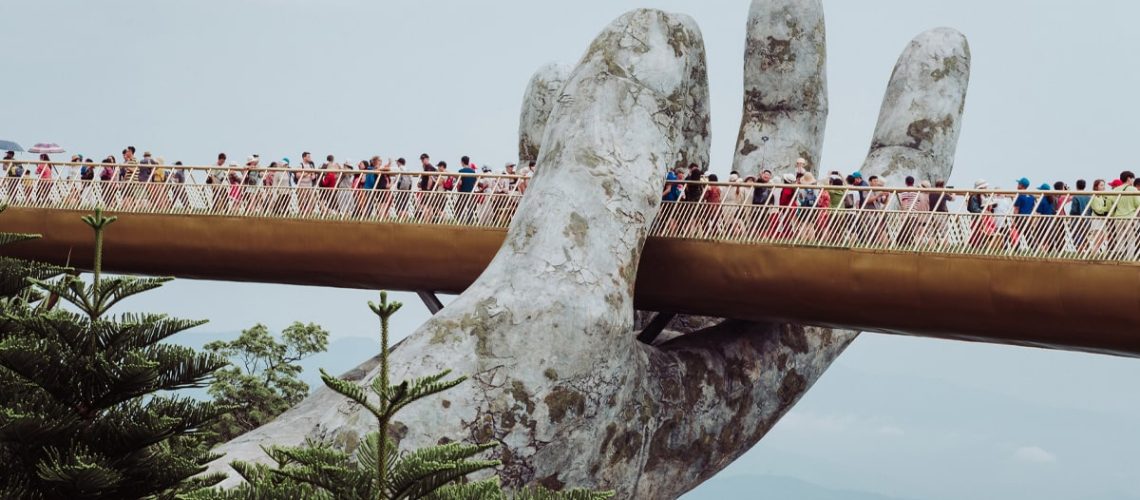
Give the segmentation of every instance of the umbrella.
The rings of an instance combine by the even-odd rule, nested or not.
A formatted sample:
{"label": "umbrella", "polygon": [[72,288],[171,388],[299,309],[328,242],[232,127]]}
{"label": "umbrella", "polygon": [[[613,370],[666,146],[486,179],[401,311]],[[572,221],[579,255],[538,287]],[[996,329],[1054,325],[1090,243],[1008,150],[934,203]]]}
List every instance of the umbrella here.
{"label": "umbrella", "polygon": [[23,152],[24,150],[20,145],[15,142],[10,141],[0,140],[0,150],[9,151],[19,152]]}
{"label": "umbrella", "polygon": [[28,150],[29,153],[40,154],[57,154],[66,152],[66,150],[57,144],[53,143],[38,143]]}

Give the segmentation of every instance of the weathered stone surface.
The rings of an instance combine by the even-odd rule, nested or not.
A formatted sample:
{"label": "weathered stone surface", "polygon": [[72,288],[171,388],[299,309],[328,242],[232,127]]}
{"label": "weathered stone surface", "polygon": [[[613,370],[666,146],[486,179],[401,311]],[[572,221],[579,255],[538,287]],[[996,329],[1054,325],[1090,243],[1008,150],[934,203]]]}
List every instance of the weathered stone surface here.
{"label": "weathered stone surface", "polygon": [[826,39],[822,0],[753,0],[749,15],[745,57],[743,118],[738,138],[733,169],[743,176],[754,175],[767,168],[779,174],[793,171],[797,158],[804,157],[814,169],[820,162],[828,109],[826,77]]}
{"label": "weathered stone surface", "polygon": [[520,116],[519,135],[519,162],[525,162],[537,160],[546,126],[550,113],[561,94],[562,89],[573,67],[569,65],[557,63],[550,63],[540,68],[532,77],[525,92]]}
{"label": "weathered stone surface", "polygon": [[897,62],[885,95],[869,154],[861,170],[865,176],[878,175],[887,179],[890,185],[901,185],[905,175],[913,175],[920,180],[945,179],[953,165],[969,81],[971,60],[969,46],[964,35],[950,28],[938,28],[921,34],[911,41]]}

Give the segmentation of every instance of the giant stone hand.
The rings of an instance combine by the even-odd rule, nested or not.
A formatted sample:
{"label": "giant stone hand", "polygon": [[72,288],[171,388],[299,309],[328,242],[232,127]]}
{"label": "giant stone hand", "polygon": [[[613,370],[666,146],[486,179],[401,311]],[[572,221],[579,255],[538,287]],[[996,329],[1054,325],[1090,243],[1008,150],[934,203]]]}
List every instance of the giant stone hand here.
{"label": "giant stone hand", "polygon": [[[708,91],[703,40],[690,17],[640,9],[622,16],[596,38],[553,102],[537,158],[540,166],[497,257],[469,289],[395,348],[393,355],[393,376],[410,379],[447,368],[472,377],[466,384],[407,409],[392,430],[406,449],[432,444],[441,438],[502,442],[496,454],[504,462],[500,475],[510,484],[540,483],[556,488],[567,485],[617,490],[619,498],[672,498],[692,489],[750,449],[788,411],[855,337],[857,333],[798,325],[759,324],[729,320],[652,347],[636,340],[633,295],[641,250],[658,208],[665,166],[708,158]],[[758,160],[785,167],[786,158],[819,158],[826,107],[821,3],[756,0],[750,13],[746,113],[740,137],[769,136],[761,156],[738,150],[737,168],[754,168]],[[353,449],[374,422],[352,404],[328,390],[320,390],[277,420],[221,447],[215,471],[233,460],[264,460],[260,444],[297,445],[307,438],[323,439]],[[883,137],[894,137],[894,125],[930,117],[930,109],[944,110],[943,99],[964,99],[964,82],[958,94],[932,98],[916,87],[914,104],[885,127]],[[952,152],[961,110],[939,118],[940,132],[929,134],[932,148]],[[928,66],[933,37],[918,37],[899,65]],[[813,82],[815,98],[781,104],[763,100],[805,82]],[[962,55],[951,69],[963,82],[970,63],[961,38]],[[365,363],[352,374],[364,381],[376,375],[374,363]],[[771,58],[771,51],[756,44],[786,48],[773,62],[756,64],[755,58]],[[931,172],[948,176],[950,163],[930,163]],[[929,82],[906,79],[901,88]],[[887,102],[906,98],[888,93]],[[751,73],[773,71],[774,78]],[[876,147],[884,158],[890,148]]]}

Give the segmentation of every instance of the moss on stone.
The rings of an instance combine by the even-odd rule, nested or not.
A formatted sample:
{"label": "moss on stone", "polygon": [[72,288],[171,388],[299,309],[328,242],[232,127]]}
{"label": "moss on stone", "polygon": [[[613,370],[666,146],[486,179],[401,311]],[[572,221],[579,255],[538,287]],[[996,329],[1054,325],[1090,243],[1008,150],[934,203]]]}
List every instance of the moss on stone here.
{"label": "moss on stone", "polygon": [[511,384],[511,396],[517,401],[525,406],[527,414],[532,414],[535,408],[530,393],[523,382],[518,380],[513,380]]}
{"label": "moss on stone", "polygon": [[572,413],[578,415],[582,415],[585,411],[586,400],[583,394],[573,389],[564,386],[560,386],[552,389],[550,393],[543,399],[548,408],[550,421],[553,423],[560,423],[568,416]]}

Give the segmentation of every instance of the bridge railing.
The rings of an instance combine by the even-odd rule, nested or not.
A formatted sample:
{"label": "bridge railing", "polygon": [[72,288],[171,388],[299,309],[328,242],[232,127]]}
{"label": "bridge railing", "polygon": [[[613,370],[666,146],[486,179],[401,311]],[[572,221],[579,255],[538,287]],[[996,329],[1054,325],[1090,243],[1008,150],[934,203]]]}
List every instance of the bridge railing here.
{"label": "bridge railing", "polygon": [[[697,239],[746,244],[767,244],[1039,259],[1090,260],[1136,263],[1140,260],[1140,193],[1115,191],[1010,191],[692,182],[677,181],[679,201],[664,201],[649,234],[658,237]],[[16,206],[55,209],[88,210],[98,206],[119,212],[366,221],[507,228],[530,179],[524,176],[508,175],[356,170],[246,168],[23,162],[25,175],[0,177],[0,201]],[[1034,208],[1019,214],[1012,210],[1017,196],[1029,196]],[[37,175],[35,169],[51,168],[51,177]],[[85,175],[79,168],[86,165],[94,169]],[[663,181],[663,196],[670,191]],[[1078,215],[1071,215],[1075,203]]]}

